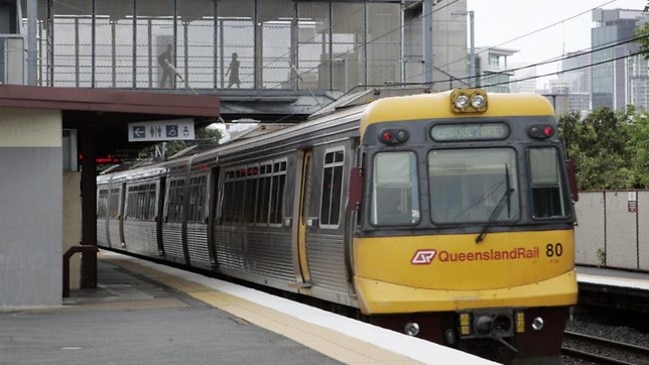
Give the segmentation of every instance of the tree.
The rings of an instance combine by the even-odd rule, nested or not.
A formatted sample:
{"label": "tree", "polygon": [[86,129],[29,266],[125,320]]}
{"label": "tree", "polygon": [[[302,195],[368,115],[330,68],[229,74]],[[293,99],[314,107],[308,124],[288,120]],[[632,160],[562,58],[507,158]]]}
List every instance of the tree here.
{"label": "tree", "polygon": [[[165,155],[167,158],[185,149],[185,148],[199,144],[208,144],[216,146],[223,135],[220,130],[207,127],[196,129],[195,138],[194,140],[175,140],[166,142],[166,150]],[[151,147],[147,151],[146,155],[151,155]],[[157,148],[162,148],[159,144]],[[154,145],[153,149],[155,149]]]}
{"label": "tree", "polygon": [[617,189],[634,187],[638,177],[634,172],[634,160],[633,149],[629,148],[628,143],[631,138],[632,126],[628,121],[628,113],[617,114],[607,108],[601,108],[592,112],[582,119],[578,113],[572,113],[561,118],[559,122],[559,132],[566,146],[568,155],[575,163],[577,170],[577,178],[580,190],[589,190],[617,188]]}

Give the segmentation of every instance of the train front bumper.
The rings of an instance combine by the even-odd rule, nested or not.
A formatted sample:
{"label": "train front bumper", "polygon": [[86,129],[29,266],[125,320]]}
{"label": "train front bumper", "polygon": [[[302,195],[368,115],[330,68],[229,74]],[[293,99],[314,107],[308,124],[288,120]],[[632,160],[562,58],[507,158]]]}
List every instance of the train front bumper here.
{"label": "train front bumper", "polygon": [[412,287],[355,276],[354,280],[357,291],[359,305],[362,312],[367,315],[447,311],[455,311],[467,309],[502,307],[533,307],[570,306],[576,304],[578,290],[575,269],[558,276],[545,280],[519,286],[491,289],[467,290],[425,289]]}

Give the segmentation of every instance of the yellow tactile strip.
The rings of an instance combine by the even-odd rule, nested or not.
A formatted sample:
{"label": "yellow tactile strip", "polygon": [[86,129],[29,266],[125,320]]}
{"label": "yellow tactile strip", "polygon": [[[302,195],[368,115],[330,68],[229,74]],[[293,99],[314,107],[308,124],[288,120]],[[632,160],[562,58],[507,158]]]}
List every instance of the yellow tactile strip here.
{"label": "yellow tactile strip", "polygon": [[278,333],[334,359],[350,365],[363,364],[395,364],[411,365],[423,363],[395,353],[338,332],[309,323],[277,311],[203,285],[160,272],[154,269],[142,266],[134,262],[114,257],[106,256],[100,254],[99,258],[104,261],[139,274],[173,288],[262,328]]}

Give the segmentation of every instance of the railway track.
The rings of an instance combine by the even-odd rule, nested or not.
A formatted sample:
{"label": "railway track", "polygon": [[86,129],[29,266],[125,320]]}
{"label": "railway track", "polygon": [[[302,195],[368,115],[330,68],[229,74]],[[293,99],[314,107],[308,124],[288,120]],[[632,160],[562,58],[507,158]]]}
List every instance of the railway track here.
{"label": "railway track", "polygon": [[562,355],[573,358],[588,361],[594,364],[609,365],[649,365],[649,348],[606,339],[598,337],[565,331],[564,344],[562,348]]}

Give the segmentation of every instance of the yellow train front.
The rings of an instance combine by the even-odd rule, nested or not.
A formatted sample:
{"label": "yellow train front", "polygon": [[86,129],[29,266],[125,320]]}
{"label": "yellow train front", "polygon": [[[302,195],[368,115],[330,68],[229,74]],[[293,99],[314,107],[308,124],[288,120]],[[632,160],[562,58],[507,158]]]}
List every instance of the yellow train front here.
{"label": "yellow train front", "polygon": [[360,127],[362,161],[352,175],[350,203],[356,210],[359,224],[353,239],[353,277],[360,310],[373,323],[508,364],[559,364],[561,342],[570,307],[577,302],[577,286],[574,268],[574,217],[570,187],[573,180],[567,169],[563,147],[557,136],[557,126],[552,107],[544,97],[531,94],[490,94],[478,89],[459,89],[451,92],[379,100],[370,105],[362,115]]}

